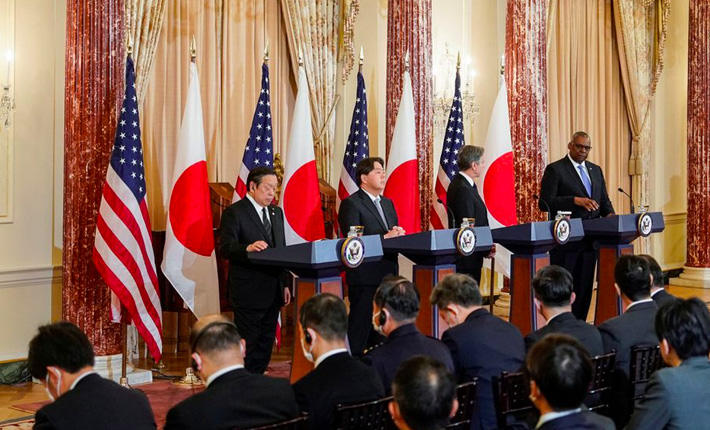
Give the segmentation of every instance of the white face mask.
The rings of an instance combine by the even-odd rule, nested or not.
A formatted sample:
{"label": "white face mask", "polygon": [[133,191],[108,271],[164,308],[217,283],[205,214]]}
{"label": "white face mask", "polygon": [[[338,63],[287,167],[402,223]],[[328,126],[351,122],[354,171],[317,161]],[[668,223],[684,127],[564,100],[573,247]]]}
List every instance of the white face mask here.
{"label": "white face mask", "polygon": [[314,358],[312,353],[313,349],[313,342],[311,343],[310,350],[306,350],[304,337],[301,338],[301,342],[302,350],[304,355],[307,360],[308,361],[312,363],[314,362]]}
{"label": "white face mask", "polygon": [[49,389],[49,373],[47,373],[46,377],[46,381],[45,390],[48,396],[53,403],[61,394],[60,395],[61,379],[61,372],[60,372],[55,369],[48,369],[50,370],[57,375],[56,396],[56,397],[53,395]]}

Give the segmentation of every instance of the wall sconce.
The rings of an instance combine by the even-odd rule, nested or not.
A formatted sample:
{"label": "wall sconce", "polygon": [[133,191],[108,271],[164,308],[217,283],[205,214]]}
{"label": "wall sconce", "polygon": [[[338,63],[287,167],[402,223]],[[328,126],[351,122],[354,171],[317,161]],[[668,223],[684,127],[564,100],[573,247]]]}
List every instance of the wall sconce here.
{"label": "wall sconce", "polygon": [[2,96],[0,99],[0,128],[7,129],[11,125],[10,118],[12,113],[15,109],[15,100],[10,94],[11,85],[10,82],[10,77],[11,63],[13,59],[13,52],[9,50],[6,53],[7,66],[6,83],[2,85],[3,89]]}

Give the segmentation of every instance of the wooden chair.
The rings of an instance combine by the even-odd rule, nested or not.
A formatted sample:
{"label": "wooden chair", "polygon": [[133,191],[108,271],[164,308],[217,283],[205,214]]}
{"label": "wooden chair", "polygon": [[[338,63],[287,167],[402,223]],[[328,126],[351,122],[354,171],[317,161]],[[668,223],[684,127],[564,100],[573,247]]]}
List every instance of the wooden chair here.
{"label": "wooden chair", "polygon": [[339,405],[336,407],[335,420],[336,430],[392,430],[396,429],[388,410],[388,404],[392,400],[392,396],[375,401],[353,405]]}
{"label": "wooden chair", "polygon": [[477,389],[477,379],[457,386],[456,395],[459,405],[458,409],[455,415],[451,420],[450,424],[445,428],[450,430],[455,429],[459,430],[469,429],[471,425],[471,422],[475,406],[476,393]]}
{"label": "wooden chair", "polygon": [[656,346],[636,346],[632,347],[631,352],[629,376],[629,394],[630,410],[633,411],[637,401],[645,397],[644,391],[647,383],[653,373],[664,366],[660,352],[660,348],[657,344]]}
{"label": "wooden chair", "polygon": [[270,425],[249,429],[252,430],[307,430],[307,416],[302,416],[295,419],[290,420]]}
{"label": "wooden chair", "polygon": [[610,400],[610,395],[612,389],[616,352],[613,351],[607,354],[597,356],[592,358],[593,372],[592,380],[589,386],[587,398],[587,402],[591,405],[590,410],[604,415],[608,415]]}
{"label": "wooden chair", "polygon": [[522,420],[533,410],[533,406],[529,399],[529,387],[523,372],[515,373],[503,372],[499,377],[493,377],[493,386],[496,415],[499,429],[508,429],[508,417],[513,416],[518,420]]}

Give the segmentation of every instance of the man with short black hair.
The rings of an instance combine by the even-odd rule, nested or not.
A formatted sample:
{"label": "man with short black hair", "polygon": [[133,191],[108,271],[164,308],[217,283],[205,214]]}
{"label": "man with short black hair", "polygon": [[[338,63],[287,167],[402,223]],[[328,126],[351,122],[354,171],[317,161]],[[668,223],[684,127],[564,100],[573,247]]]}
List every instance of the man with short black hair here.
{"label": "man with short black hair", "polygon": [[659,309],[655,321],[655,327],[660,346],[661,355],[669,367],[656,371],[651,377],[645,391],[645,396],[637,405],[635,412],[626,428],[631,429],[672,429],[695,430],[706,429],[710,420],[710,363],[707,358],[710,353],[710,314],[705,304],[698,297],[685,300],[675,299]]}
{"label": "man with short black hair", "polygon": [[542,314],[547,324],[536,331],[529,334],[525,337],[526,349],[529,349],[544,336],[551,333],[560,333],[569,335],[579,340],[591,355],[595,356],[603,354],[604,350],[600,333],[596,327],[576,318],[572,312],[572,304],[575,299],[572,276],[566,269],[555,265],[551,265],[539,270],[532,282],[535,306],[538,311]]}
{"label": "man with short black hair", "polygon": [[38,334],[30,341],[28,355],[28,368],[31,375],[43,383],[52,403],[42,407],[35,415],[34,429],[51,430],[92,430],[96,429],[117,430],[131,429],[140,430],[157,429],[153,413],[146,397],[142,392],[124,388],[112,381],[103,378],[94,371],[94,355],[92,346],[87,337],[79,328],[68,322],[60,322],[40,327]]}
{"label": "man with short black hair", "polygon": [[327,429],[334,428],[334,414],[336,406],[368,402],[384,397],[384,387],[373,369],[351,357],[346,348],[347,320],[347,312],[344,302],[338,297],[332,294],[315,294],[303,304],[300,311],[299,332],[304,355],[315,364],[314,370],[301,378],[293,386],[301,411],[309,415],[308,424],[310,429]]}
{"label": "man with short black hair", "polygon": [[[398,217],[392,200],[382,195],[386,182],[384,159],[377,157],[369,157],[358,162],[356,169],[356,183],[360,189],[341,202],[338,214],[338,222],[343,236],[347,235],[351,227],[362,226],[364,235],[379,235],[385,239],[404,235],[405,231],[398,224]],[[371,347],[382,341],[382,337],[373,331],[371,323],[371,304],[375,291],[386,276],[398,274],[397,255],[383,257],[379,262],[361,264],[358,268],[346,269],[346,276],[350,306],[348,336],[351,352],[359,358],[367,347]]]}
{"label": "man with short black hair", "polygon": [[381,380],[388,395],[391,391],[391,385],[399,365],[406,360],[416,355],[425,355],[439,361],[452,371],[454,367],[450,353],[447,347],[439,340],[426,336],[419,331],[415,324],[419,311],[420,301],[419,292],[413,283],[402,277],[387,277],[376,291],[373,301],[372,324],[377,331],[387,337],[384,343],[366,352],[363,360],[374,368]]}
{"label": "man with short black hair", "polygon": [[530,384],[530,399],[541,414],[536,429],[545,430],[571,429],[580,430],[615,430],[614,423],[609,418],[603,417],[587,410],[582,404],[593,375],[593,370],[589,354],[578,341],[570,336],[562,334],[550,334],[535,344],[527,355],[524,370]]}
{"label": "man with short black hair", "polygon": [[459,405],[455,395],[456,385],[454,377],[443,364],[429,357],[423,356],[416,356],[402,363],[395,376],[392,386],[394,400],[389,405],[389,411],[397,428],[401,430],[443,430],[456,412]]}
{"label": "man with short black hair", "polygon": [[223,211],[220,226],[220,255],[230,261],[228,278],[230,302],[234,310],[234,321],[242,338],[246,341],[246,354],[245,363],[247,370],[253,373],[264,373],[270,361],[279,313],[282,306],[290,302],[291,295],[286,283],[287,270],[271,266],[263,266],[252,263],[248,257],[248,252],[259,252],[270,247],[285,247],[284,220],[282,209],[272,204],[278,185],[278,180],[273,169],[266,167],[256,167],[250,171],[247,180],[248,192],[246,196]]}
{"label": "man with short black hair", "polygon": [[431,296],[431,303],[437,306],[440,316],[451,327],[443,333],[442,340],[451,353],[458,381],[462,383],[478,378],[475,407],[472,422],[472,429],[497,429],[497,423],[495,415],[492,384],[492,377],[500,375],[502,371],[517,372],[524,360],[525,352],[523,337],[517,327],[489,313],[482,305],[482,297],[476,281],[466,274],[450,274],[437,284]]}
{"label": "man with short black hair", "polygon": [[665,278],[662,269],[656,260],[651,255],[640,255],[640,257],[645,258],[647,261],[652,278],[651,291],[651,296],[652,298],[659,308],[666,304],[673,301],[677,298],[666,291],[665,286]]}
{"label": "man with short black hair", "polygon": [[205,390],[186,399],[169,410],[166,420],[165,430],[210,430],[257,427],[288,420],[296,417],[299,413],[292,388],[287,380],[268,377],[260,374],[252,374],[244,368],[245,343],[235,325],[224,316],[217,314],[200,318],[192,328],[189,338],[192,366],[196,373],[205,383]]}
{"label": "man with short black hair", "polygon": [[658,340],[654,331],[654,322],[658,308],[650,296],[651,276],[646,258],[634,255],[622,255],[615,266],[615,286],[625,312],[621,315],[606,321],[599,326],[605,352],[616,351],[614,378],[614,385],[610,413],[618,427],[622,427],[627,421],[631,412],[628,408],[628,397],[634,394],[628,392],[628,387],[631,350],[633,346],[651,346],[657,344]]}

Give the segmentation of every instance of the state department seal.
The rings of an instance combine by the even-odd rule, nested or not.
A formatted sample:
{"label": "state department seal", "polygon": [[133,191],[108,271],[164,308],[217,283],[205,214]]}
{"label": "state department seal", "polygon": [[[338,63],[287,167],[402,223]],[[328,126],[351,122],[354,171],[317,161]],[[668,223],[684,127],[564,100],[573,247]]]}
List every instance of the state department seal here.
{"label": "state department seal", "polygon": [[457,251],[462,255],[467,256],[471,255],[474,251],[476,247],[476,243],[477,239],[474,229],[471,227],[462,227],[457,231],[456,236],[456,243]]}
{"label": "state department seal", "polygon": [[649,213],[643,213],[638,217],[637,228],[639,235],[643,237],[648,237],[652,233],[653,225],[653,221]]}
{"label": "state department seal", "polygon": [[553,225],[553,235],[555,242],[561,245],[566,244],[569,240],[571,236],[571,225],[569,219],[566,217],[562,217],[557,219]]}
{"label": "state department seal", "polygon": [[364,242],[358,237],[349,237],[344,240],[340,250],[340,255],[342,263],[349,268],[354,268],[359,266],[363,262],[365,255],[365,249]]}

